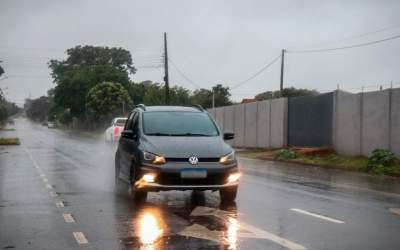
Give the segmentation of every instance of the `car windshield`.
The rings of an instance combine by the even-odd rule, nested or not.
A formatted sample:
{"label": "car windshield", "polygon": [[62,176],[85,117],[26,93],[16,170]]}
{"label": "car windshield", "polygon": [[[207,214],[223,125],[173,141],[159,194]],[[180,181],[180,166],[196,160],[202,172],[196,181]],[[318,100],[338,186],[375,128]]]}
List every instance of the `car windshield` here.
{"label": "car windshield", "polygon": [[116,126],[124,126],[126,122],[127,119],[117,119],[115,123]]}
{"label": "car windshield", "polygon": [[218,131],[215,125],[210,118],[206,113],[194,112],[177,112],[173,111],[167,112],[147,112],[143,113],[143,125],[144,133],[148,135],[165,136],[215,136],[219,135]]}

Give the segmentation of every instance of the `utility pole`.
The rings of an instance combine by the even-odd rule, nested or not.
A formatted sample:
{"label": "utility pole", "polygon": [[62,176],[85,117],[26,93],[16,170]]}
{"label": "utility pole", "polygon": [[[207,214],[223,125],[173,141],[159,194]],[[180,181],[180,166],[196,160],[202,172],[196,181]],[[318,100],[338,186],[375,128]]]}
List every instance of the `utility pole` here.
{"label": "utility pole", "polygon": [[286,51],[284,50],[286,49],[282,49],[281,60],[281,68],[280,83],[280,92],[282,97],[283,89],[283,85],[284,69],[284,56]]}
{"label": "utility pole", "polygon": [[168,66],[168,59],[167,42],[167,34],[168,33],[164,32],[164,66],[165,74],[164,78],[165,84],[165,101],[166,105],[169,105],[169,83]]}

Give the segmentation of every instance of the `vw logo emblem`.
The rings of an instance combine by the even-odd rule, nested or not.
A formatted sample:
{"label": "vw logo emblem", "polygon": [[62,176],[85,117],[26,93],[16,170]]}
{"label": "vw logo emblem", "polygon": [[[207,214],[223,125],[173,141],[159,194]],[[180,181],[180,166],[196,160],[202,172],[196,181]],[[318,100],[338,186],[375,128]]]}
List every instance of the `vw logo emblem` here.
{"label": "vw logo emblem", "polygon": [[189,157],[189,163],[193,165],[196,165],[198,162],[198,158],[196,156],[193,156]]}

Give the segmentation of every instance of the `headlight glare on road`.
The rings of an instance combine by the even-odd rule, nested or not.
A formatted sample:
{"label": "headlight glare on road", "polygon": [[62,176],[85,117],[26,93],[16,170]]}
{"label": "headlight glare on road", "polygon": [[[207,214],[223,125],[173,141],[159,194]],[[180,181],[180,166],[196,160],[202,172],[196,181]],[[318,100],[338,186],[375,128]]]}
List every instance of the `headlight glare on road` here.
{"label": "headlight glare on road", "polygon": [[144,151],[143,152],[143,158],[145,162],[148,162],[154,164],[164,164],[166,161],[164,157],[151,153]]}
{"label": "headlight glare on road", "polygon": [[232,173],[234,174],[230,174],[228,178],[228,183],[232,183],[238,181],[240,177],[240,173]]}
{"label": "headlight glare on road", "polygon": [[220,156],[219,163],[224,164],[229,164],[235,161],[235,154],[233,150],[232,152],[228,154],[221,157]]}

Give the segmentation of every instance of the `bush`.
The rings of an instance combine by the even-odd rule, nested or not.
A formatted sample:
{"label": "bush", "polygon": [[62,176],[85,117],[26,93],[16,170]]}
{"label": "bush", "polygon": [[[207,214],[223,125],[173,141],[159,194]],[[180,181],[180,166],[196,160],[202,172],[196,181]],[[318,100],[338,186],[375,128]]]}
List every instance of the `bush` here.
{"label": "bush", "polygon": [[282,149],[278,151],[277,152],[274,158],[280,160],[293,159],[297,158],[298,155],[297,154],[295,151],[288,149]]}
{"label": "bush", "polygon": [[399,160],[391,151],[384,149],[375,149],[372,153],[368,160],[367,166],[366,170],[377,174],[381,174],[385,173],[390,172],[393,167],[399,162]]}

